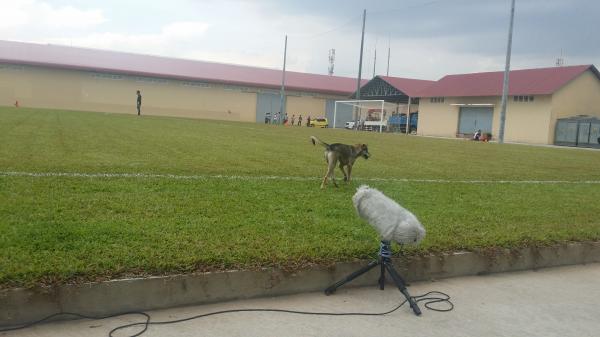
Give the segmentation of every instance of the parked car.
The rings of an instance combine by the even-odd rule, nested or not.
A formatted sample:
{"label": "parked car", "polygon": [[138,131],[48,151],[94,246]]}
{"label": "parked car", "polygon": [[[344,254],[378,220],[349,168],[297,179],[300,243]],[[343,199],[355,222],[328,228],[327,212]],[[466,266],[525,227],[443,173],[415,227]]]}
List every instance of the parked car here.
{"label": "parked car", "polygon": [[321,117],[317,117],[319,118],[313,119],[310,122],[310,126],[313,127],[324,128],[328,128],[328,122],[327,118]]}
{"label": "parked car", "polygon": [[355,122],[354,121],[350,121],[345,123],[345,128],[348,129],[354,129],[355,125]]}

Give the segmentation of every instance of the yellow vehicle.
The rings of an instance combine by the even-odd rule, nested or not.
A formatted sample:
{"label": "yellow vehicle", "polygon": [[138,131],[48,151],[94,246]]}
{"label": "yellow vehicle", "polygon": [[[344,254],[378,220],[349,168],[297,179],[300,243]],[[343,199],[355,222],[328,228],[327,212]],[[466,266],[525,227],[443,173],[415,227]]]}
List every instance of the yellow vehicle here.
{"label": "yellow vehicle", "polygon": [[321,117],[317,117],[319,118],[313,119],[310,122],[310,127],[327,128],[328,128],[328,122],[327,118]]}

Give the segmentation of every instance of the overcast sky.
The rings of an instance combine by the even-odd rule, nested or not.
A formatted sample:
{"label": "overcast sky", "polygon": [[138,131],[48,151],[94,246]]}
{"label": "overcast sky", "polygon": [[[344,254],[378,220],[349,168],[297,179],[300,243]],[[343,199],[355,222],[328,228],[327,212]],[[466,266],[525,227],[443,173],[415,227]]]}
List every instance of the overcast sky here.
{"label": "overcast sky", "polygon": [[[4,0],[0,14],[0,39],[59,44],[275,68],[282,67],[284,36],[288,35],[288,70],[326,74],[328,66],[328,50],[336,49],[335,75],[357,77],[362,9],[367,9],[363,79],[373,76],[374,51],[377,50],[376,74],[386,75],[388,45],[391,49],[390,76],[436,80],[446,74],[503,70],[509,22],[510,0],[389,0],[369,1],[347,0],[309,0],[297,1],[275,0],[171,0],[167,1],[85,0]],[[553,66],[562,52],[566,65],[591,64],[600,65],[600,0],[517,0],[513,41],[512,69]]]}

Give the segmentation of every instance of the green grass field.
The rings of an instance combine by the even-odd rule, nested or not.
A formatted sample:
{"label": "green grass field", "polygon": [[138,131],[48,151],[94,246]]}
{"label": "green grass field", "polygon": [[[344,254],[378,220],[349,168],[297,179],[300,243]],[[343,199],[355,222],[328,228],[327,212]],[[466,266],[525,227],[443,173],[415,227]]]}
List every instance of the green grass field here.
{"label": "green grass field", "polygon": [[[376,233],[355,215],[350,199],[361,182],[378,188],[414,212],[426,226],[427,236],[420,246],[407,252],[411,254],[431,252],[525,246],[600,239],[600,184],[589,182],[600,181],[600,151],[484,143],[343,130],[296,128],[255,124],[52,110],[0,108],[0,288],[97,280],[136,275],[152,275],[209,270],[248,269],[273,266],[291,269],[373,256],[378,246]],[[353,172],[355,181],[349,185],[319,190],[320,178],[326,171],[321,149],[310,144],[309,135],[315,135],[328,142],[368,143],[372,158],[358,161]],[[158,176],[31,176],[9,172],[40,173],[139,173]]]}

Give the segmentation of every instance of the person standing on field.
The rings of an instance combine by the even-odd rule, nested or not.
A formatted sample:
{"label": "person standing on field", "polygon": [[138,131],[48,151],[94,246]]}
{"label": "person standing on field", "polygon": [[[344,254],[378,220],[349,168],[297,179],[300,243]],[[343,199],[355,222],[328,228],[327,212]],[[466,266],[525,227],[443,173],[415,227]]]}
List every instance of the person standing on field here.
{"label": "person standing on field", "polygon": [[298,118],[298,124],[296,125],[301,126],[302,122],[302,115],[300,114]]}
{"label": "person standing on field", "polygon": [[140,90],[137,90],[137,115],[140,116],[141,114],[141,110],[142,98]]}

